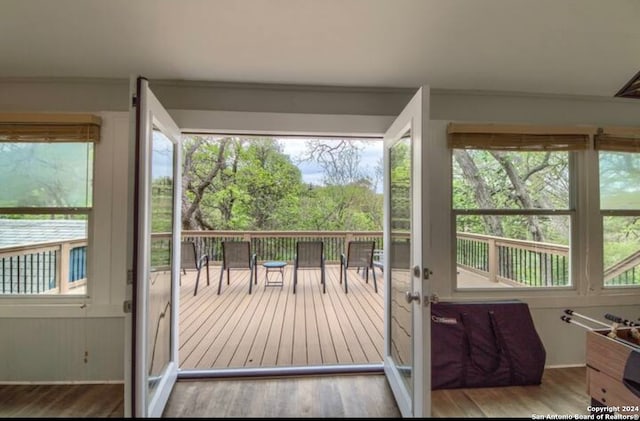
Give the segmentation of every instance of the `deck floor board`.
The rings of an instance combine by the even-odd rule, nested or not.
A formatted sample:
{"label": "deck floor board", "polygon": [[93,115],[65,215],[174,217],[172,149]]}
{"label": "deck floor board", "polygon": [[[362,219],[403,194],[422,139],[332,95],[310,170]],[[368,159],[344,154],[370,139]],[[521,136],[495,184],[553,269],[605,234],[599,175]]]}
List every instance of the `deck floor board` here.
{"label": "deck floor board", "polygon": [[197,295],[193,295],[196,271],[189,271],[181,278],[179,329],[179,355],[181,369],[197,369],[286,366],[378,363],[382,361],[383,347],[383,287],[382,274],[378,271],[378,294],[373,291],[372,279],[368,284],[354,271],[349,272],[349,294],[344,293],[343,285],[339,285],[339,265],[326,265],[326,293],[322,292],[319,270],[299,270],[297,290],[293,295],[293,266],[288,264],[284,271],[284,285],[265,287],[265,269],[258,265],[258,284],[253,286],[252,294],[248,293],[249,271],[231,271],[231,280],[228,286],[224,275],[222,293],[217,295],[220,267],[211,265],[210,269],[211,279],[210,285],[206,285],[206,274],[202,272]]}

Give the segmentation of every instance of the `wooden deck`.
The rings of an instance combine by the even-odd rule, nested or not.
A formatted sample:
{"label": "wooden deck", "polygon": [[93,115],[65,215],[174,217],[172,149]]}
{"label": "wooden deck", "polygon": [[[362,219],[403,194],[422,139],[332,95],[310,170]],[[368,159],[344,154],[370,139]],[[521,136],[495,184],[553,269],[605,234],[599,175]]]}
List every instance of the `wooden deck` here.
{"label": "wooden deck", "polygon": [[[220,266],[210,267],[211,284],[206,286],[206,273],[202,272],[197,296],[193,296],[195,281],[195,271],[188,271],[182,278],[179,323],[179,356],[181,369],[195,369],[291,366],[380,363],[383,357],[383,276],[377,269],[378,293],[374,292],[372,278],[367,285],[355,270],[349,270],[349,293],[345,294],[339,283],[339,265],[326,265],[326,294],[322,293],[319,270],[299,270],[297,292],[293,294],[292,286],[293,280],[292,265],[287,265],[284,274],[284,287],[265,286],[265,269],[258,264],[258,284],[254,286],[252,294],[248,294],[250,272],[241,270],[231,271],[231,283],[227,286],[225,274],[221,295],[217,295]],[[268,275],[272,281],[277,274],[272,272]]]}

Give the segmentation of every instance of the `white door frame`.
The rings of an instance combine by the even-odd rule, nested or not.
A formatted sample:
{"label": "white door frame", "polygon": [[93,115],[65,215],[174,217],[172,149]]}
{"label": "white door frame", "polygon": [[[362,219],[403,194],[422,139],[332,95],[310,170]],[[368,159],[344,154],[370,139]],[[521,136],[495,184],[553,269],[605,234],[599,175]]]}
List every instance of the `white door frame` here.
{"label": "white door frame", "polygon": [[419,299],[412,301],[412,390],[408,390],[404,385],[401,374],[391,356],[391,299],[392,295],[391,282],[391,270],[385,270],[385,301],[384,320],[385,324],[384,369],[403,417],[429,417],[431,413],[431,347],[429,305],[429,287],[427,262],[431,261],[429,214],[429,184],[425,177],[427,173],[424,166],[427,162],[427,127],[429,120],[429,86],[423,86],[416,93],[386,132],[384,142],[385,169],[384,226],[385,267],[391,268],[390,254],[391,234],[390,209],[390,165],[389,161],[390,149],[409,129],[411,134],[411,184],[412,188],[411,207],[411,271],[418,270],[412,276],[413,281],[412,291],[408,291]]}
{"label": "white door frame", "polygon": [[138,162],[135,162],[135,148],[132,158],[137,173],[138,189],[137,205],[138,213],[137,226],[133,226],[138,238],[137,251],[137,261],[132,263],[137,274],[134,278],[132,287],[128,292],[132,305],[132,317],[127,317],[127,330],[132,329],[128,347],[131,351],[125,388],[125,416],[148,417],[160,417],[177,378],[178,364],[178,331],[177,327],[179,302],[180,254],[180,247],[172,247],[171,264],[170,346],[170,355],[168,364],[163,370],[153,395],[148,397],[148,385],[149,375],[147,371],[148,361],[148,299],[150,271],[150,244],[147,240],[151,234],[150,200],[151,156],[153,129],[159,129],[174,144],[173,165],[173,216],[172,245],[180,244],[181,234],[181,200],[181,133],[178,127],[149,88],[147,79],[137,78],[137,94],[135,98],[136,118],[131,121],[131,125],[138,128],[131,131],[136,137]]}

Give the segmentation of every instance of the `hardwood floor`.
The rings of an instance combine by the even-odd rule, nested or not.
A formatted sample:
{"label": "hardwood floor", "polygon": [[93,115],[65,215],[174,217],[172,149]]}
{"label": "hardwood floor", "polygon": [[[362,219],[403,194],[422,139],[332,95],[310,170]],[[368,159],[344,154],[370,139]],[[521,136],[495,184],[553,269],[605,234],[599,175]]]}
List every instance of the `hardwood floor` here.
{"label": "hardwood floor", "polygon": [[588,414],[587,408],[590,402],[586,385],[586,368],[582,367],[570,368],[547,369],[543,372],[542,385],[536,386],[515,386],[495,388],[453,389],[436,390],[432,392],[432,417],[485,417],[489,418],[510,417],[522,417],[531,418],[533,414],[554,414],[558,415],[569,414]]}
{"label": "hardwood floor", "polygon": [[180,381],[175,386],[162,417],[240,417],[255,418],[322,417],[326,418],[341,417],[399,417],[400,415],[384,375],[345,375],[343,376],[329,376],[299,377],[273,379],[217,380]]}
{"label": "hardwood floor", "polygon": [[71,418],[124,417],[124,386],[119,384],[86,385],[0,385],[0,418],[45,418],[58,417]]}
{"label": "hardwood floor", "polygon": [[[179,381],[175,387],[164,414],[165,417],[365,417],[399,417],[400,415],[384,375],[367,375],[323,376],[298,378],[264,379]],[[473,417],[485,418],[504,417],[522,417],[531,418],[533,414],[551,415],[578,414],[588,414],[589,398],[586,393],[586,368],[549,369],[545,371],[542,385],[492,388],[457,389],[437,390],[432,392],[432,416],[448,418]]]}
{"label": "hardwood floor", "polygon": [[[163,417],[262,417],[266,418],[307,417],[398,417],[399,413],[390,389],[383,374],[321,376],[249,379],[185,380],[178,381],[170,397]],[[487,388],[437,390],[432,392],[432,416],[447,418],[477,418],[522,417],[531,418],[533,414],[546,415],[588,414],[587,408],[590,400],[586,392],[586,368],[545,369],[542,385]],[[29,418],[68,417],[123,417],[123,384],[110,385],[0,385],[0,418],[18,417]]]}

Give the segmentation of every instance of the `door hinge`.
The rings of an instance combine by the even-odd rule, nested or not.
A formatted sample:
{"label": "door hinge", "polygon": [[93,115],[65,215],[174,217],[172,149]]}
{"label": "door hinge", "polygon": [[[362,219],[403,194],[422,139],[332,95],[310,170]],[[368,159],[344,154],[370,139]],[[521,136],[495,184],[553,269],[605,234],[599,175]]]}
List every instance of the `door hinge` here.
{"label": "door hinge", "polygon": [[126,284],[128,285],[132,285],[134,280],[134,271],[132,270],[128,270],[127,273]]}
{"label": "door hinge", "polygon": [[125,300],[123,303],[123,309],[124,313],[132,313],[132,301],[130,300]]}
{"label": "door hinge", "polygon": [[137,105],[137,98],[134,94],[134,96],[132,96],[132,107],[136,107]]}

